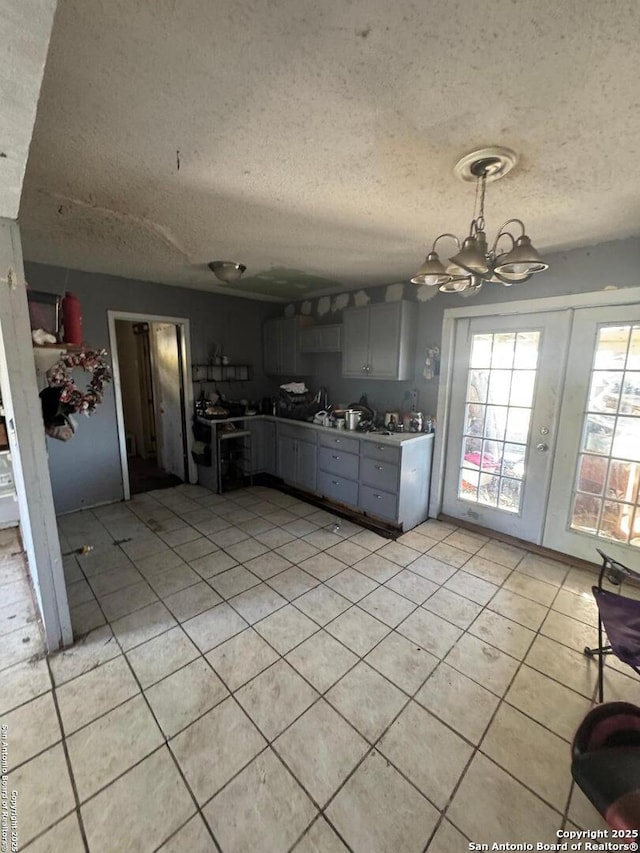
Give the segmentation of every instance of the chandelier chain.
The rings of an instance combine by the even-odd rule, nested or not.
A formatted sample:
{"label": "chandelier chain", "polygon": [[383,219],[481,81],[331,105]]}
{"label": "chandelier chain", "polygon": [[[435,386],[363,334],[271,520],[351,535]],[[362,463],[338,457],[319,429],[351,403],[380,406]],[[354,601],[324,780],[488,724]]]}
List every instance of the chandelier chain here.
{"label": "chandelier chain", "polygon": [[485,170],[479,179],[480,189],[480,204],[479,213],[476,222],[477,230],[485,231],[484,209],[486,190],[486,178],[487,174]]}

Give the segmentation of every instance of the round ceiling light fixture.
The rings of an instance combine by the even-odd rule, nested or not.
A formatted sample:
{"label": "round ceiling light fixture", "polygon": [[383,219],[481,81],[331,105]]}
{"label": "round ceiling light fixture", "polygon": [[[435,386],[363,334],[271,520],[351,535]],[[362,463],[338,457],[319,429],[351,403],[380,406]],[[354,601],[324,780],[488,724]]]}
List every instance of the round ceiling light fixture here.
{"label": "round ceiling light fixture", "polygon": [[209,268],[219,280],[228,283],[233,283],[239,280],[246,270],[246,265],[228,261],[212,261],[207,264]]}

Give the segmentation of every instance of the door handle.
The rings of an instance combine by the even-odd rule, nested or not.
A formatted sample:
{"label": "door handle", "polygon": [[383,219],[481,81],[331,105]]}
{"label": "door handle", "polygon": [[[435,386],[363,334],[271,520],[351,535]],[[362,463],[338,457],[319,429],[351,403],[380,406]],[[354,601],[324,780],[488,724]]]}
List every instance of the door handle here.
{"label": "door handle", "polygon": [[375,469],[380,471],[382,470],[382,466],[378,465],[375,465]]}
{"label": "door handle", "polygon": [[541,453],[547,452],[549,448],[547,444],[543,442],[541,442],[536,445],[536,450]]}
{"label": "door handle", "polygon": [[332,455],[332,458],[335,460],[339,460],[340,458],[340,456],[338,455]]}

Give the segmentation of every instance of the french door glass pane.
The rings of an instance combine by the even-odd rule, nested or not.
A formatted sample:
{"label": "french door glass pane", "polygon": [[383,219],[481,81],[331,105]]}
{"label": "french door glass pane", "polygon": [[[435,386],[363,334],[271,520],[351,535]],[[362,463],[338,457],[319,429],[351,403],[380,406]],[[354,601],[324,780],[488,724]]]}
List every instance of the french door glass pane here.
{"label": "french door glass pane", "polygon": [[574,493],[571,528],[597,537],[640,547],[640,512],[638,508],[638,488],[640,480],[640,352],[640,325],[601,326],[594,356],[590,386],[583,426],[581,450],[578,461]]}
{"label": "french door glass pane", "polygon": [[531,332],[485,333],[473,335],[465,405],[465,430],[463,438],[458,487],[458,495],[461,499],[515,513],[520,512],[526,469],[526,455],[535,385],[540,339],[540,331]]}

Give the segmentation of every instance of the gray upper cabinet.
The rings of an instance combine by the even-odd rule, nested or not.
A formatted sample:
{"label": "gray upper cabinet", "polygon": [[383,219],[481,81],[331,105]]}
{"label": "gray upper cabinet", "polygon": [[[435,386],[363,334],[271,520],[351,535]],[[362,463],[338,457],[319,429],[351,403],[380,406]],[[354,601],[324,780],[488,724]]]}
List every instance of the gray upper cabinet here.
{"label": "gray upper cabinet", "polygon": [[264,370],[266,374],[295,376],[308,374],[310,370],[310,365],[305,354],[300,351],[298,338],[300,330],[312,322],[311,318],[305,317],[282,317],[267,321],[264,325]]}
{"label": "gray upper cabinet", "polygon": [[300,351],[306,353],[320,353],[341,352],[342,348],[342,324],[328,324],[326,325],[311,326],[301,330],[299,335]]}
{"label": "gray upper cabinet", "polygon": [[369,355],[369,307],[347,310],[343,311],[343,331],[342,372],[343,376],[362,378],[366,375],[366,367]]}
{"label": "gray upper cabinet", "polygon": [[360,308],[346,309],[343,315],[344,338],[343,342],[342,375],[351,378],[362,378],[400,380],[413,378],[416,337],[417,303],[402,301],[390,303],[379,303]]}

